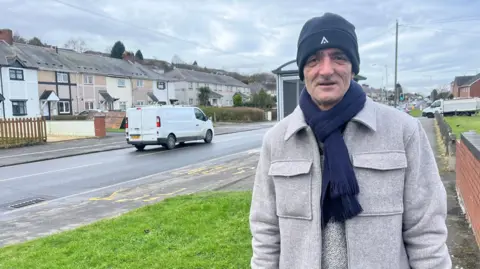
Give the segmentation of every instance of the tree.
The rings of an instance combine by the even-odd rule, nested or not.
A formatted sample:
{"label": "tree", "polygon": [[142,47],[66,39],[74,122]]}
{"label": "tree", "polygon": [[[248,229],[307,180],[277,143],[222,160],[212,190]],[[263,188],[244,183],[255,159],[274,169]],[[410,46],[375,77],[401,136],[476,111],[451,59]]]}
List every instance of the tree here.
{"label": "tree", "polygon": [[27,44],[27,40],[25,38],[21,36],[19,32],[14,32],[13,38],[13,42],[18,43]]}
{"label": "tree", "polygon": [[77,52],[82,53],[88,50],[86,43],[83,39],[79,38],[71,38],[64,44],[64,48],[71,49]]}
{"label": "tree", "polygon": [[271,108],[274,104],[274,102],[272,96],[268,95],[264,89],[262,88],[258,93],[252,94],[251,102],[254,107],[263,108],[261,109],[267,108]]}
{"label": "tree", "polygon": [[397,90],[399,95],[403,93],[403,89],[400,83],[398,83],[396,84],[396,88]]}
{"label": "tree", "polygon": [[28,44],[33,45],[39,46],[43,46],[46,44],[43,44],[41,40],[37,37],[34,37],[28,41]]}
{"label": "tree", "polygon": [[136,54],[135,52],[135,57],[136,59],[141,60],[143,61],[144,59],[142,52],[139,50],[137,50]]}
{"label": "tree", "polygon": [[234,95],[233,98],[233,103],[235,107],[242,106],[243,100],[242,101],[242,96],[238,93]]}
{"label": "tree", "polygon": [[438,92],[435,88],[431,93],[431,100],[434,101],[438,100]]}
{"label": "tree", "polygon": [[125,51],[125,47],[123,43],[121,41],[117,41],[113,46],[110,53],[110,57],[120,59],[122,59],[122,56]]}
{"label": "tree", "polygon": [[208,105],[211,91],[209,87],[207,87],[203,86],[205,87],[200,87],[198,90],[198,96],[199,102],[201,106],[206,106]]}

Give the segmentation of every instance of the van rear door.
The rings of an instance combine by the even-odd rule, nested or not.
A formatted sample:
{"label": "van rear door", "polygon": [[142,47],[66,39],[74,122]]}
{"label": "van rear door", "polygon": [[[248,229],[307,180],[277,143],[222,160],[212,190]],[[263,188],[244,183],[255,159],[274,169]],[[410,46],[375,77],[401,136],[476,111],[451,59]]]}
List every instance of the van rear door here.
{"label": "van rear door", "polygon": [[157,139],[157,131],[161,126],[160,112],[158,108],[154,107],[152,108],[142,108],[142,118],[141,122],[142,126],[142,141],[156,141]]}
{"label": "van rear door", "polygon": [[127,110],[128,129],[127,130],[129,135],[130,140],[135,141],[141,140],[142,126],[142,113],[141,108],[131,108]]}

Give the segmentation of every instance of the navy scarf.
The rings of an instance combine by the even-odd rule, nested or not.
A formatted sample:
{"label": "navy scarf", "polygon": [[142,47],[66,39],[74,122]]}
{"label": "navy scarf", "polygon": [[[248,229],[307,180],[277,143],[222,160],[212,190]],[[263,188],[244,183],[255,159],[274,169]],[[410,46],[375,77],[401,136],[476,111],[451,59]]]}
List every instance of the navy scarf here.
{"label": "navy scarf", "polygon": [[344,141],[342,131],[345,126],[356,114],[362,110],[366,101],[366,94],[358,83],[352,80],[350,86],[343,98],[339,103],[329,110],[325,111],[321,110],[313,100],[305,88],[303,90],[301,94],[299,104],[305,118],[307,124],[312,128],[317,140],[323,143],[324,161],[324,166],[322,176],[322,227],[331,220],[336,221],[344,221],[353,217],[362,212],[362,208],[356,197],[359,192],[359,186],[349,156],[348,150]]}

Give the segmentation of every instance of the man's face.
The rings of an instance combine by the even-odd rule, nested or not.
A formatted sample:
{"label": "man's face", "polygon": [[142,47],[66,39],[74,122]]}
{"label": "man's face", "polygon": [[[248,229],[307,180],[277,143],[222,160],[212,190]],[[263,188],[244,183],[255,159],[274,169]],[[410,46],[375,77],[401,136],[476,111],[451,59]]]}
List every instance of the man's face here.
{"label": "man's face", "polygon": [[303,71],[304,71],[305,84],[308,92],[312,98],[322,110],[328,110],[338,103],[343,97],[350,85],[350,82],[353,78],[352,65],[345,53],[338,49],[332,48],[317,51],[316,54],[311,56],[307,61]]}

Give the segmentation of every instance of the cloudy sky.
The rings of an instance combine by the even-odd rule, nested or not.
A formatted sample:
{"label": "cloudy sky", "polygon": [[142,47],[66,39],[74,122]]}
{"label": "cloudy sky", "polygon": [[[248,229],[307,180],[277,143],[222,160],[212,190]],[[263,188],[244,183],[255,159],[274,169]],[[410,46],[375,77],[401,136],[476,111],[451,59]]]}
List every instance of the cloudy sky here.
{"label": "cloudy sky", "polygon": [[262,1],[246,0],[231,1],[227,0],[136,0],[0,0],[2,15],[0,19],[0,28],[9,28],[28,38],[37,36],[46,43],[62,46],[69,38],[82,38],[91,50],[106,51],[117,40],[123,41],[129,51],[141,49],[145,57],[171,61],[174,55],[178,55],[183,61],[190,63],[196,60],[199,65],[244,73],[270,71],[295,57],[298,34],[304,22],[311,17],[320,15],[326,12],[336,12],[356,25],[361,57],[360,73],[368,78],[367,83],[375,87],[383,87],[387,81],[389,86],[393,88],[395,60],[395,20],[399,20],[398,80],[407,91],[430,92],[432,88],[446,86],[457,75],[473,75],[480,71],[480,14],[480,2],[472,0],[351,0],[331,0],[327,1],[311,0],[266,0]]}

